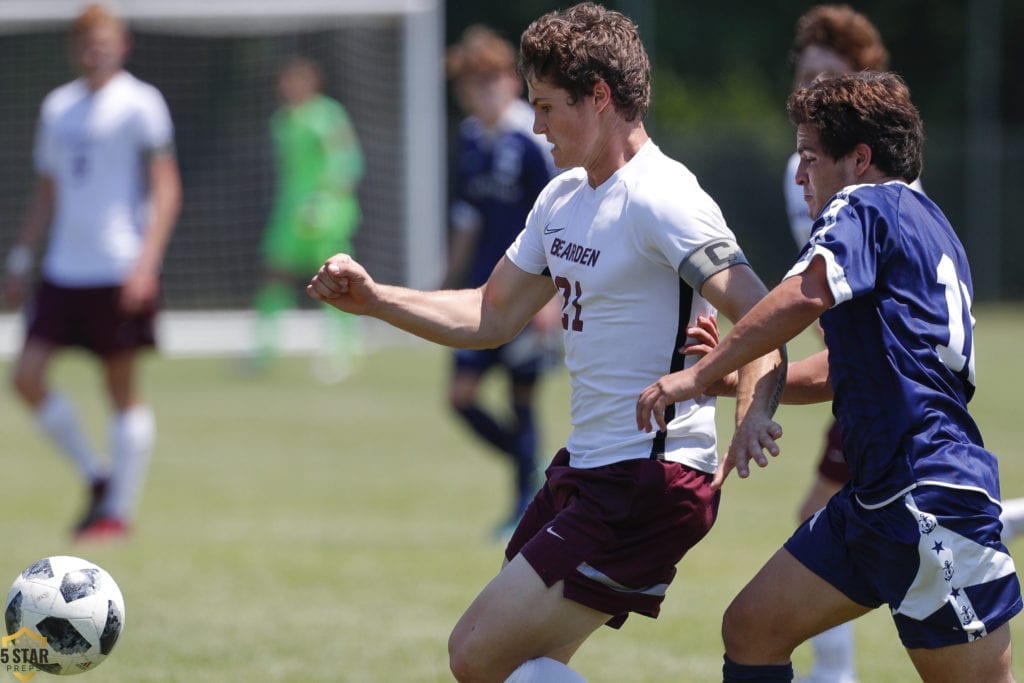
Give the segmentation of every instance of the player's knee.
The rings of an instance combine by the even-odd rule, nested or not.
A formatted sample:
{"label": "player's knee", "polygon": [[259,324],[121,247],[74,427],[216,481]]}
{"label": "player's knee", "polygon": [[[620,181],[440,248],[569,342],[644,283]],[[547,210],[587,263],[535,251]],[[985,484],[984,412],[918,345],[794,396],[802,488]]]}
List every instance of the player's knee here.
{"label": "player's knee", "polygon": [[751,608],[741,601],[734,600],[724,612],[722,622],[722,639],[727,653],[734,655],[745,646],[749,645],[757,634],[756,622],[757,616]]}
{"label": "player's knee", "polygon": [[449,660],[449,667],[455,679],[461,683],[469,683],[488,680],[489,666],[469,647],[460,639],[454,633],[448,642]]}

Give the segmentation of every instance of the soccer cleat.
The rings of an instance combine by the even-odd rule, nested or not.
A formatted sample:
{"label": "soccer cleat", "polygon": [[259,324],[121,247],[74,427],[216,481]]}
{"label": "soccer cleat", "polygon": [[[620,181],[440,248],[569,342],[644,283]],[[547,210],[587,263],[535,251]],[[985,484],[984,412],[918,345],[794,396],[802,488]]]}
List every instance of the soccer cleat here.
{"label": "soccer cleat", "polygon": [[76,541],[96,541],[101,542],[121,540],[127,537],[130,533],[130,526],[124,521],[118,518],[110,517],[102,517],[77,532],[76,537]]}
{"label": "soccer cleat", "polygon": [[101,508],[104,500],[108,485],[108,478],[99,478],[94,481],[90,488],[90,500],[85,512],[75,526],[73,531],[76,535],[95,522],[101,517]]}

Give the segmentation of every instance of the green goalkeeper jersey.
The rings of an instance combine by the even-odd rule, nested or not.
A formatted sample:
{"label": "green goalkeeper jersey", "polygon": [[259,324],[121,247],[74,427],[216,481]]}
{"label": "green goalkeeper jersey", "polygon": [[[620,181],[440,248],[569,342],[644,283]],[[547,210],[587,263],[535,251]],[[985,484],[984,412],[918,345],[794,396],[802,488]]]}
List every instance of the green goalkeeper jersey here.
{"label": "green goalkeeper jersey", "polygon": [[324,95],[316,95],[298,106],[279,108],[272,117],[270,125],[277,171],[277,190],[264,245],[267,258],[282,265],[303,268],[312,263],[321,262],[335,252],[351,249],[351,240],[359,224],[359,210],[356,195],[357,185],[364,172],[364,158],[349,116],[340,103]]}

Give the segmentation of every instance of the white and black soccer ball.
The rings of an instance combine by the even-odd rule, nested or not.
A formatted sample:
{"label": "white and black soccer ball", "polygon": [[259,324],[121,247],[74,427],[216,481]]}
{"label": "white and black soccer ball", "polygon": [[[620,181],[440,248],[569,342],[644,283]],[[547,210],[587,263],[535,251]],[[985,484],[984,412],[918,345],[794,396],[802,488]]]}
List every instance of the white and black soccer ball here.
{"label": "white and black soccer ball", "polygon": [[13,583],[6,599],[4,612],[7,635],[13,635],[23,628],[46,638],[45,652],[40,652],[33,665],[38,669],[52,674],[67,675],[81,673],[96,667],[112,650],[122,632],[125,616],[125,607],[121,591],[109,573],[92,562],[73,556],[53,556],[39,560],[20,573]]}

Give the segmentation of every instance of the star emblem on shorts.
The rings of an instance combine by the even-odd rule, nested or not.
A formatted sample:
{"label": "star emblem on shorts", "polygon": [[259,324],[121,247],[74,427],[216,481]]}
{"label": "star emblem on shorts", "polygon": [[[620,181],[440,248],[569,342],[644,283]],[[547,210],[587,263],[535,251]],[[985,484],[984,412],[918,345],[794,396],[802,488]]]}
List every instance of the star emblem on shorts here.
{"label": "star emblem on shorts", "polygon": [[934,551],[938,554],[944,550],[943,545],[941,541],[936,541],[933,546],[932,549]]}

